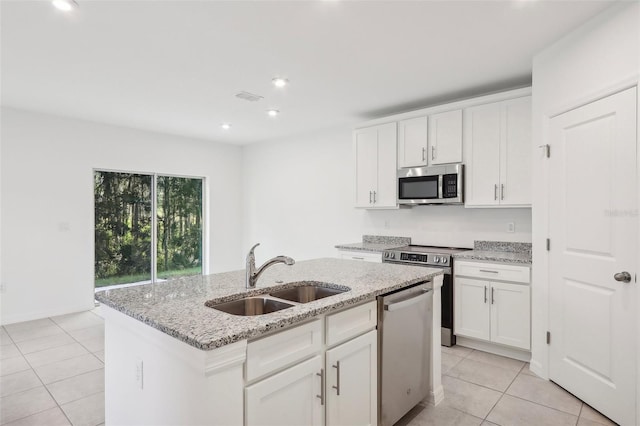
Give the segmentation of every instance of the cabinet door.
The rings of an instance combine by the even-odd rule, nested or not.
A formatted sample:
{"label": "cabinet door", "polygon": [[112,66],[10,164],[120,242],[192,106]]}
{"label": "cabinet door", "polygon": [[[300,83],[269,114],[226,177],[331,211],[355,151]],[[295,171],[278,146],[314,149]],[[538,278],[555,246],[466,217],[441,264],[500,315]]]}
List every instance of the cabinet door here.
{"label": "cabinet door", "polygon": [[249,426],[258,425],[289,426],[308,425],[321,425],[323,421],[323,407],[319,395],[321,395],[321,381],[320,374],[323,367],[321,356],[317,356],[307,361],[303,362],[250,386],[245,389],[245,424]]}
{"label": "cabinet door", "polygon": [[504,102],[503,115],[503,139],[501,143],[500,188],[500,205],[530,206],[532,193],[532,150],[531,127],[531,96]]}
{"label": "cabinet door", "polygon": [[398,168],[423,166],[427,165],[427,155],[428,125],[427,116],[415,118],[398,122]]}
{"label": "cabinet door", "polygon": [[356,207],[369,207],[373,206],[373,193],[377,184],[378,144],[378,131],[377,127],[367,128],[354,131],[354,145],[356,168]]}
{"label": "cabinet door", "polygon": [[528,285],[504,283],[491,283],[491,341],[528,350],[530,349],[530,288]]}
{"label": "cabinet door", "polygon": [[338,426],[377,425],[377,333],[374,329],[366,334],[340,345],[326,352],[326,364],[327,378],[326,385],[327,403],[326,412],[327,426]]}
{"label": "cabinet door", "polygon": [[465,109],[464,130],[464,154],[466,167],[465,180],[465,206],[490,206],[498,204],[500,155],[501,125],[501,103],[494,103]]}
{"label": "cabinet door", "polygon": [[390,123],[378,126],[377,178],[377,184],[374,196],[374,207],[397,207],[397,128],[396,123]]}
{"label": "cabinet door", "polygon": [[490,340],[490,309],[489,298],[490,284],[488,281],[465,278],[455,277],[454,282],[454,334],[486,340]]}
{"label": "cabinet door", "polygon": [[433,165],[462,162],[462,135],[463,131],[462,122],[462,110],[455,110],[432,115],[429,118],[429,160],[431,165]]}

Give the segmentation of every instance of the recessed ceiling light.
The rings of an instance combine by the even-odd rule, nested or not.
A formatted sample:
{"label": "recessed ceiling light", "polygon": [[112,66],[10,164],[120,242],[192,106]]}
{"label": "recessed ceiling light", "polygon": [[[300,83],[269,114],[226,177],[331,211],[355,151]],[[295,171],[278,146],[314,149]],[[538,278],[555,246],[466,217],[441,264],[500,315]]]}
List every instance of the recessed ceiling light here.
{"label": "recessed ceiling light", "polygon": [[222,125],[221,123],[221,128],[225,130],[229,130],[232,127],[231,124],[227,123],[223,123]]}
{"label": "recessed ceiling light", "polygon": [[281,88],[286,86],[287,84],[288,86],[289,81],[288,79],[279,77],[277,77],[272,79],[272,82],[276,87]]}
{"label": "recessed ceiling light", "polygon": [[52,4],[58,9],[67,12],[71,11],[78,8],[79,6],[77,2],[73,0],[52,0]]}
{"label": "recessed ceiling light", "polygon": [[280,111],[276,109],[269,109],[268,111],[267,109],[267,114],[271,117],[276,117],[279,113]]}

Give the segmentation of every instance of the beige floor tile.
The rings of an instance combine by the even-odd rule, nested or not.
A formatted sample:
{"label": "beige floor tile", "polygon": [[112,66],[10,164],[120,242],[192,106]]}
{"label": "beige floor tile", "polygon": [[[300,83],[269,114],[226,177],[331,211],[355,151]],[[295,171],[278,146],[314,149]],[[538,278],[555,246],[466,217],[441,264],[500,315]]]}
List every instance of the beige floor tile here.
{"label": "beige floor tile", "polygon": [[0,346],[8,345],[13,344],[13,341],[12,341],[4,328],[5,327],[0,327]]}
{"label": "beige floor tile", "polygon": [[89,312],[91,312],[98,316],[103,318],[102,310],[100,305],[98,306],[97,306],[93,309]]}
{"label": "beige floor tile", "polygon": [[443,353],[447,353],[461,357],[466,358],[472,351],[473,353],[473,349],[468,348],[457,345],[455,345],[451,347],[442,346],[442,351]]}
{"label": "beige floor tile", "polygon": [[82,355],[88,354],[89,352],[86,348],[79,343],[75,342],[70,344],[43,350],[25,355],[25,357],[33,368],[48,364],[76,357]]}
{"label": "beige floor tile", "polygon": [[30,369],[31,368],[23,356],[19,355],[19,356],[3,359],[0,363],[0,376],[3,376]]}
{"label": "beige floor tile", "polygon": [[73,343],[75,342],[73,338],[67,334],[65,333],[21,342],[16,344],[22,353],[25,354],[36,352]]}
{"label": "beige floor tile", "polygon": [[18,393],[41,386],[43,385],[32,369],[27,370],[7,375],[0,377],[0,396],[4,397],[10,395]]}
{"label": "beige floor tile", "polygon": [[89,311],[82,312],[53,317],[50,319],[62,328],[67,331],[87,328],[95,326],[99,326],[104,324],[104,319]]}
{"label": "beige floor tile", "polygon": [[441,404],[451,407],[480,418],[485,418],[502,394],[496,391],[480,386],[447,376],[443,376],[442,380],[445,392],[445,399]]}
{"label": "beige floor tile", "polygon": [[94,352],[94,355],[100,359],[104,364],[105,360],[105,352],[103,349],[102,351]]}
{"label": "beige floor tile", "polygon": [[500,425],[496,425],[496,424],[485,420],[481,425],[482,426],[498,426]]}
{"label": "beige floor tile", "polygon": [[428,405],[419,414],[408,423],[408,426],[478,426],[482,423],[482,419],[463,412],[449,406],[441,404],[437,406]]}
{"label": "beige floor tile", "polygon": [[520,374],[514,381],[508,389],[506,393],[517,397],[578,416],[582,406],[582,402],[571,394],[566,391],[552,382],[539,378]]}
{"label": "beige floor tile", "polygon": [[104,391],[104,368],[96,370],[73,377],[50,384],[46,386],[57,402],[61,405]]}
{"label": "beige floor tile", "polygon": [[93,326],[77,330],[69,330],[68,333],[76,340],[81,342],[92,339],[100,338],[104,339],[104,325]]}
{"label": "beige floor tile", "polygon": [[61,407],[74,426],[94,426],[100,423],[103,423],[105,418],[105,399],[104,392],[103,392],[75,401],[62,405]]}
{"label": "beige floor tile", "polygon": [[466,358],[446,373],[449,376],[460,379],[503,392],[507,389],[519,372],[498,367],[492,365]]}
{"label": "beige floor tile", "polygon": [[590,406],[585,403],[582,407],[580,414],[580,418],[587,420],[592,421],[599,424],[609,426],[613,426],[617,424],[612,421]]}
{"label": "beige floor tile", "polygon": [[448,353],[442,352],[441,356],[442,374],[446,373],[464,359],[462,357]]}
{"label": "beige floor tile", "polygon": [[18,356],[22,355],[21,354],[16,345],[12,344],[8,345],[6,345],[0,346],[0,360],[3,360],[8,358],[12,358]]}
{"label": "beige floor tile", "polygon": [[87,372],[103,368],[103,363],[92,354],[87,354],[65,360],[41,366],[35,368],[36,372],[41,379],[43,383],[48,384],[61,380],[76,376]]}
{"label": "beige floor tile", "polygon": [[21,419],[7,424],[6,426],[70,426],[71,424],[58,406]]}
{"label": "beige floor tile", "polygon": [[527,375],[535,377],[539,377],[537,375],[530,370],[530,365],[529,363],[525,363],[525,364],[520,373],[520,374]]}
{"label": "beige floor tile", "polygon": [[0,398],[0,406],[3,408],[0,411],[0,424],[8,423],[43,411],[52,408],[56,407],[56,403],[44,386],[41,386],[30,390]]}
{"label": "beige floor tile", "polygon": [[520,372],[525,363],[525,362],[481,351],[475,350],[467,357],[469,359],[498,367]]}
{"label": "beige floor tile", "polygon": [[99,338],[95,338],[86,340],[82,340],[81,343],[85,348],[91,352],[93,352],[104,351],[105,345],[104,337],[97,337]]}
{"label": "beige floor tile", "polygon": [[53,325],[34,328],[21,329],[13,331],[7,330],[11,338],[16,344],[25,341],[45,337],[59,335],[66,333],[58,325],[52,324]]}
{"label": "beige floor tile", "polygon": [[36,329],[44,327],[47,327],[55,325],[49,318],[40,319],[10,324],[4,326],[5,330],[10,334],[15,331],[22,331],[32,329]]}
{"label": "beige floor tile", "polygon": [[580,417],[578,420],[577,426],[602,426],[602,423],[600,423],[584,418]]}
{"label": "beige floor tile", "polygon": [[527,401],[505,394],[491,411],[485,420],[504,426],[538,426],[543,425],[566,426],[574,426],[579,418],[573,415]]}

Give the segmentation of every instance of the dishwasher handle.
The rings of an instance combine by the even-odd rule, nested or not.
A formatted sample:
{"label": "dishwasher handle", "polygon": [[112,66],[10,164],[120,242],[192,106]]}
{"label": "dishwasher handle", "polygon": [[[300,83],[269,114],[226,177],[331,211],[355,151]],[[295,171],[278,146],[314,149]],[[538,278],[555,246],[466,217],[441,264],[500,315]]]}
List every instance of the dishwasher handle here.
{"label": "dishwasher handle", "polygon": [[403,300],[399,302],[384,304],[384,311],[395,311],[421,302],[427,298],[432,289],[423,289],[421,293],[416,296]]}

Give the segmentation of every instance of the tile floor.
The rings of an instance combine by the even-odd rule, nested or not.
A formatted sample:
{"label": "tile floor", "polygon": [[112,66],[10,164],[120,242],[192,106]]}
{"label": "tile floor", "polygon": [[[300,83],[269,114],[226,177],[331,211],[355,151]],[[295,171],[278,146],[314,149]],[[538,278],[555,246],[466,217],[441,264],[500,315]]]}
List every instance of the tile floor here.
{"label": "tile floor", "polygon": [[445,392],[445,400],[436,407],[428,405],[418,405],[394,426],[476,426],[480,425],[523,426],[553,426],[557,425],[584,426],[616,425],[592,408],[550,381],[543,380],[531,373],[527,363],[459,346],[450,348],[442,347],[442,379]]}
{"label": "tile floor", "polygon": [[[104,424],[104,322],[97,307],[91,311],[3,326],[0,330],[0,425],[23,426],[59,425],[94,426]],[[443,347],[442,366],[445,401],[437,406],[419,405],[398,422],[395,426],[435,426],[498,425],[507,426],[546,425],[596,426],[615,424],[553,383],[538,378],[530,372],[526,363],[462,347],[457,346],[452,348]]]}
{"label": "tile floor", "polygon": [[93,426],[104,424],[104,321],[98,308],[91,311],[8,325],[0,328],[0,424],[15,426],[56,426],[60,425]]}

